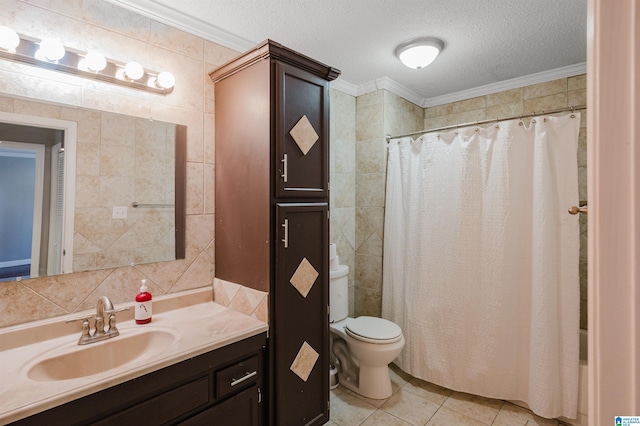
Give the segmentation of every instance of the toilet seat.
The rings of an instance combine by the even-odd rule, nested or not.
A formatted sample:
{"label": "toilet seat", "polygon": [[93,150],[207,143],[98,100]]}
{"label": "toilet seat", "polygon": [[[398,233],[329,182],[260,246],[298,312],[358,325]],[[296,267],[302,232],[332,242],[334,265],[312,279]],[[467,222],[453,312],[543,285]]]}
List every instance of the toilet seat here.
{"label": "toilet seat", "polygon": [[398,325],[390,321],[381,318],[366,316],[361,316],[354,319],[350,319],[346,324],[344,328],[347,335],[357,340],[369,343],[382,344],[393,343],[399,341],[402,337],[402,330]]}

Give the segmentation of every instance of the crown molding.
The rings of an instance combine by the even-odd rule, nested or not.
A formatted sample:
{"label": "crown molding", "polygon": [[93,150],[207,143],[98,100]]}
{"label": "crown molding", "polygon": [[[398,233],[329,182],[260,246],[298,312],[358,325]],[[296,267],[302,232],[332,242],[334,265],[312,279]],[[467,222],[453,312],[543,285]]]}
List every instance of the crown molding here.
{"label": "crown molding", "polygon": [[562,78],[572,77],[577,75],[586,74],[587,69],[586,62],[558,68],[511,79],[445,95],[428,98],[424,98],[419,105],[424,108],[436,106],[458,101],[500,92],[513,89],[546,82]]}
{"label": "crown molding", "polygon": [[254,47],[257,43],[245,39],[237,36],[227,31],[203,21],[186,15],[177,9],[160,4],[153,0],[105,0],[108,2],[119,6],[173,27],[240,52],[244,52]]}
{"label": "crown molding", "polygon": [[340,77],[330,82],[330,87],[352,96],[356,97],[359,96],[359,88],[357,85],[347,82]]}
{"label": "crown molding", "polygon": [[502,81],[445,95],[428,98],[423,97],[406,87],[387,77],[383,77],[365,83],[359,86],[352,84],[340,79],[341,85],[331,86],[353,96],[359,96],[379,90],[387,90],[423,108],[436,106],[509,90],[582,74],[586,74],[586,62],[572,65]]}
{"label": "crown molding", "polygon": [[[531,85],[582,74],[586,74],[586,62],[511,79],[445,95],[427,98],[400,84],[388,77],[383,77],[358,85],[350,83],[340,78],[331,82],[331,87],[353,96],[359,96],[379,90],[387,90],[423,108],[435,106]],[[153,0],[106,0],[107,2],[118,5],[139,14],[205,39],[240,52],[244,52],[254,47],[257,43],[244,39],[201,20],[186,15],[177,9],[160,4]]]}

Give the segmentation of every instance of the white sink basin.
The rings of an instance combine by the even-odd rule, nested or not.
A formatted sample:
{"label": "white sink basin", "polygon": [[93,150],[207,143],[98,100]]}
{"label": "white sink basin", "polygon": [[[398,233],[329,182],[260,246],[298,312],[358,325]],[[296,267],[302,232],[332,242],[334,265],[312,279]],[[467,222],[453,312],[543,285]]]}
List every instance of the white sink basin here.
{"label": "white sink basin", "polygon": [[120,335],[107,340],[82,346],[75,344],[67,344],[29,363],[27,370],[27,377],[34,381],[47,382],[73,379],[90,376],[121,367],[141,357],[148,357],[159,354],[178,339],[174,331],[167,329],[149,328],[145,327],[138,330],[134,329],[120,330]]}

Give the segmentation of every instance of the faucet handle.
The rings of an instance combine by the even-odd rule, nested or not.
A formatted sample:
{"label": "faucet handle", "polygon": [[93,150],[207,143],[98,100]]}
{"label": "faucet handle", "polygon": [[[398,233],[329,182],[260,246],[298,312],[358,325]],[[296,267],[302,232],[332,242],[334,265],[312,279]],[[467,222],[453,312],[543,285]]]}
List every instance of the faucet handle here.
{"label": "faucet handle", "polygon": [[90,328],[90,324],[89,320],[93,317],[89,316],[85,316],[81,317],[67,320],[64,322],[68,323],[77,321],[82,320],[82,330],[81,335],[78,342],[79,345],[83,345],[89,343],[91,339]]}
{"label": "faucet handle", "polygon": [[117,336],[119,333],[116,326],[116,317],[115,313],[123,311],[128,310],[131,308],[129,307],[123,307],[123,308],[107,310],[104,311],[105,314],[109,314],[107,335],[108,334],[109,334],[113,337]]}

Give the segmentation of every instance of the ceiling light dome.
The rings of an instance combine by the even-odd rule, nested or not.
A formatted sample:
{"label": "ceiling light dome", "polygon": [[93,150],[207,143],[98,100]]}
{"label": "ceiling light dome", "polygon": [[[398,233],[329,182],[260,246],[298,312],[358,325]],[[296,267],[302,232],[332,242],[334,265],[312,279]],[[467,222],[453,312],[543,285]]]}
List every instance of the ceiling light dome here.
{"label": "ceiling light dome", "polygon": [[425,67],[432,63],[439,54],[444,49],[444,42],[439,39],[431,37],[427,37],[423,38],[419,38],[407,41],[396,48],[395,53],[403,63],[406,66],[413,69],[420,69]]}

